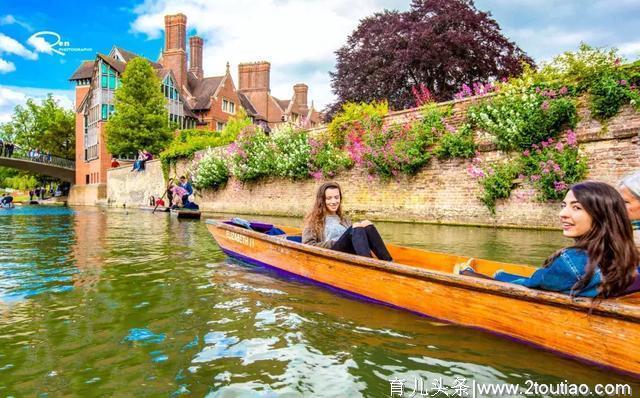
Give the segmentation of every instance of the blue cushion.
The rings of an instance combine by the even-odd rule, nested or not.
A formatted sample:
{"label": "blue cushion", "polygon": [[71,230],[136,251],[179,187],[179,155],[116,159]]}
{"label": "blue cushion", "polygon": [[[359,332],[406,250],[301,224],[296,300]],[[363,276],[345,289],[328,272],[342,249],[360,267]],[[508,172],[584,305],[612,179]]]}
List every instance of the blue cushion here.
{"label": "blue cushion", "polygon": [[290,241],[296,242],[298,243],[302,243],[302,237],[300,236],[288,236],[286,239]]}

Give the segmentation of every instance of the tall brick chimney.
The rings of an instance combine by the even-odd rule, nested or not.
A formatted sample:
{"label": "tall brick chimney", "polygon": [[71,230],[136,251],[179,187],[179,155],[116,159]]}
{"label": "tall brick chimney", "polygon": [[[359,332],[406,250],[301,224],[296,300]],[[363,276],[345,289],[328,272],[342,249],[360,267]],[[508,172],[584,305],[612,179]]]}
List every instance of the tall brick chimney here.
{"label": "tall brick chimney", "polygon": [[177,80],[178,86],[182,89],[183,85],[186,85],[187,68],[186,41],[186,28],[187,18],[183,13],[165,16],[165,46],[162,58],[163,66],[172,70]]}
{"label": "tall brick chimney", "polygon": [[189,39],[190,54],[189,55],[189,71],[195,74],[198,79],[203,79],[203,69],[202,65],[203,47],[203,38],[196,36],[191,36]]}
{"label": "tall brick chimney", "polygon": [[242,63],[238,65],[239,81],[239,90],[244,91],[263,91],[270,92],[270,63],[265,61],[259,61],[261,62],[249,63]]}
{"label": "tall brick chimney", "polygon": [[300,83],[293,86],[294,90],[294,104],[301,109],[308,110],[308,105],[307,101],[308,93],[308,85]]}

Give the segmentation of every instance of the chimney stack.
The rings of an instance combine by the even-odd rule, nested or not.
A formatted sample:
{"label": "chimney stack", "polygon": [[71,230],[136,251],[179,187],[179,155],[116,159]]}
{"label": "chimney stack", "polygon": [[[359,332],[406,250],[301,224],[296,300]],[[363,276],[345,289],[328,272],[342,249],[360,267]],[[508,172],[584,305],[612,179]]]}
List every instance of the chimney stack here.
{"label": "chimney stack", "polygon": [[297,107],[303,110],[308,110],[308,85],[300,83],[294,85],[294,102]]}
{"label": "chimney stack", "polygon": [[162,59],[164,67],[172,70],[176,78],[180,91],[184,85],[186,85],[187,68],[186,51],[186,28],[187,18],[183,13],[165,16],[165,46]]}
{"label": "chimney stack", "polygon": [[242,63],[238,65],[239,83],[239,91],[263,91],[270,92],[270,63],[265,61],[259,61],[261,62],[249,63]]}
{"label": "chimney stack", "polygon": [[203,55],[203,38],[196,36],[191,36],[189,39],[190,52],[189,57],[189,71],[193,73],[199,80],[203,79],[202,55]]}

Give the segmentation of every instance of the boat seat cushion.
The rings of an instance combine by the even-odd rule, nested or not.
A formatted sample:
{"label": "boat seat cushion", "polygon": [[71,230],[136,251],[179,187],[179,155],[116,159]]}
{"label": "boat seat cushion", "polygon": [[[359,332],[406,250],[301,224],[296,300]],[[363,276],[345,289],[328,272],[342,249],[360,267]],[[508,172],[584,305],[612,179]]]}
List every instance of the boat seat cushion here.
{"label": "boat seat cushion", "polygon": [[286,238],[287,240],[299,243],[302,243],[302,237],[300,236],[287,236]]}

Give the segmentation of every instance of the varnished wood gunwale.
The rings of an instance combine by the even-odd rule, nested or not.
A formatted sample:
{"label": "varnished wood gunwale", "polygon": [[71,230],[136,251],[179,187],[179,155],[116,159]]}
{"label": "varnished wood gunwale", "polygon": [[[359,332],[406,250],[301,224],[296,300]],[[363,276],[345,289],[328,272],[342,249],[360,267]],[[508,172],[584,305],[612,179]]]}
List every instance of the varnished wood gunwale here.
{"label": "varnished wood gunwale", "polygon": [[[207,221],[207,227],[222,248],[270,266],[357,294],[449,322],[478,328],[528,342],[544,348],[636,376],[640,376],[640,355],[635,345],[640,338],[640,295],[636,294],[628,297],[594,303],[588,298],[571,298],[563,294],[530,289],[512,284],[463,276],[422,268],[372,259],[305,245],[214,221]],[[402,248],[424,256],[432,253],[418,249]],[[240,235],[248,238],[253,247],[243,244]],[[451,261],[467,260],[462,256],[451,256]],[[438,258],[447,258],[445,254],[433,253]],[[504,266],[510,264],[487,262]],[[369,285],[381,287],[378,291]],[[522,266],[526,270],[533,267]]]}

